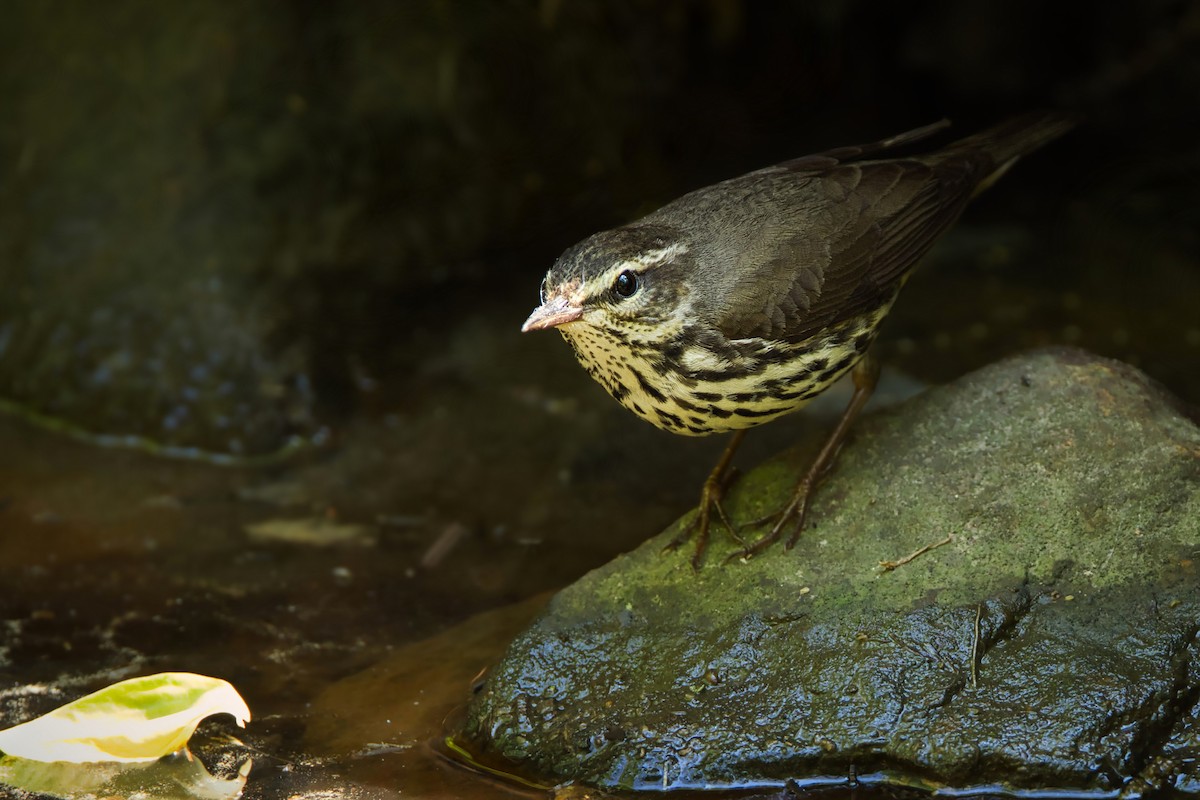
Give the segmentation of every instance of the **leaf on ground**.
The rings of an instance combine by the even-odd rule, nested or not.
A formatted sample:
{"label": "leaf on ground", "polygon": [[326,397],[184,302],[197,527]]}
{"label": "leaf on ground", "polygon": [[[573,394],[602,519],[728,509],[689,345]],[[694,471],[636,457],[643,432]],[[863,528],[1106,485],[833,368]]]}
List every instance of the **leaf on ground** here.
{"label": "leaf on ground", "polygon": [[338,545],[350,543],[371,544],[372,528],[364,525],[337,522],[324,517],[311,517],[298,519],[282,518],[269,520],[247,525],[245,529],[250,537],[257,541],[322,546]]}
{"label": "leaf on ground", "polygon": [[251,718],[247,705],[231,684],[223,680],[190,673],[161,673],[120,682],[61,707],[43,716],[0,732],[0,751],[12,756],[38,761],[91,762],[126,762],[151,761],[182,749],[201,721],[211,715],[229,713],[241,727]]}

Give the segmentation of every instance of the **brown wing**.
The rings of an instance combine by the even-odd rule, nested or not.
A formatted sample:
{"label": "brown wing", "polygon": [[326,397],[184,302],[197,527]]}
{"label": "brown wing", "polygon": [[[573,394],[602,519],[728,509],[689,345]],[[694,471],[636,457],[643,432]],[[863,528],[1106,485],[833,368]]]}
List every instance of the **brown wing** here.
{"label": "brown wing", "polygon": [[1013,118],[926,156],[865,162],[860,159],[884,156],[888,150],[923,139],[947,126],[945,120],[868,145],[842,148],[784,163],[747,176],[747,195],[766,195],[754,198],[756,220],[769,219],[770,223],[745,226],[747,246],[737,251],[713,247],[713,254],[736,264],[715,296],[723,298],[714,309],[714,321],[728,338],[767,337],[799,342],[828,326],[872,310],[890,298],[919,259],[955,221],[974,192],[1003,173],[1019,157],[1066,133],[1076,120],[1050,111]]}
{"label": "brown wing", "polygon": [[841,148],[789,161],[692,192],[645,217],[641,222],[672,228],[689,248],[692,267],[687,275],[694,294],[692,313],[731,339],[756,337],[800,341],[829,326],[874,309],[891,298],[908,272],[957,218],[976,189],[1004,171],[1018,157],[1065,133],[1074,123],[1068,118],[1049,112],[1013,119],[927,155],[879,160],[861,160],[886,155],[893,148],[919,141],[946,126],[941,122],[868,145]]}
{"label": "brown wing", "polygon": [[892,160],[840,165],[813,172],[801,197],[789,197],[789,187],[781,175],[763,190],[780,196],[761,202],[787,212],[786,218],[760,228],[749,245],[737,255],[736,282],[728,288],[716,322],[729,339],[756,337],[801,341],[826,327],[878,307],[892,296],[905,276],[939,236],[958,218],[977,179],[970,164],[951,169],[914,160]]}

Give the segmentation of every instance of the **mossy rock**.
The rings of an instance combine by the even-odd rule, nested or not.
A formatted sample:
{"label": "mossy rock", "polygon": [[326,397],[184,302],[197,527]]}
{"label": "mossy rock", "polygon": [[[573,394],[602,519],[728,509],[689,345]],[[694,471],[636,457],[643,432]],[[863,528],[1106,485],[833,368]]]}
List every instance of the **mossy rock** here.
{"label": "mossy rock", "polygon": [[[1194,754],[1200,738],[1196,715],[1200,694],[1200,430],[1185,407],[1133,368],[1074,350],[1054,349],[1004,361],[861,422],[813,504],[809,527],[791,552],[777,546],[750,561],[721,563],[737,546],[717,536],[700,573],[692,572],[689,552],[662,553],[676,526],[564,589],[539,619],[513,643],[470,708],[461,740],[480,753],[554,782],[573,781],[609,789],[759,786],[852,780],[962,789],[1126,791],[1157,785],[1200,794]],[[813,452],[800,446],[749,473],[730,493],[728,508],[735,520],[750,520],[781,504]],[[890,571],[880,564],[943,542]]]}

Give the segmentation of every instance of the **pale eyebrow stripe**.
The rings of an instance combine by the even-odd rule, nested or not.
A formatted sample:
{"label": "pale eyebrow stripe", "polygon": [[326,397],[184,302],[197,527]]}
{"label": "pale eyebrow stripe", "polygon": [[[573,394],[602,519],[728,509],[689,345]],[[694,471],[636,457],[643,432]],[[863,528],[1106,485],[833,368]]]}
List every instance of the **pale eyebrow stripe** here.
{"label": "pale eyebrow stripe", "polygon": [[681,243],[674,243],[665,247],[652,250],[645,251],[634,258],[623,261],[611,267],[602,274],[603,283],[610,283],[622,272],[629,270],[639,273],[652,269],[688,251],[688,247]]}

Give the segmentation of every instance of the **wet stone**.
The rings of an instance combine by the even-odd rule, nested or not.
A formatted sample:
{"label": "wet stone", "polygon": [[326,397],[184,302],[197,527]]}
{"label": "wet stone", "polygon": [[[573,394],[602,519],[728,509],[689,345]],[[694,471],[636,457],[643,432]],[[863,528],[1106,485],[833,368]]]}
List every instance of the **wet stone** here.
{"label": "wet stone", "polygon": [[[461,739],[481,757],[504,760],[551,782],[575,781],[603,788],[703,788],[858,780],[934,788],[1137,792],[1161,786],[1200,795],[1195,754],[1200,744],[1200,433],[1191,411],[1131,367],[1071,349],[1052,349],[1001,362],[862,421],[814,503],[810,525],[792,552],[777,546],[750,561],[721,564],[736,545],[718,532],[701,572],[691,571],[689,549],[662,554],[676,526],[563,590],[495,667],[470,708]],[[732,489],[726,506],[736,522],[753,519],[781,504],[814,448],[802,445],[752,471]]]}

